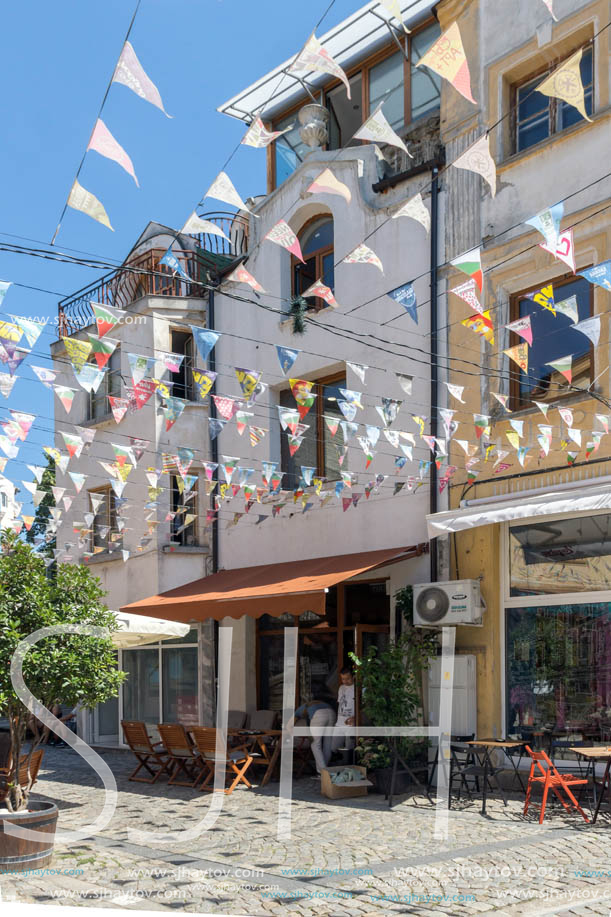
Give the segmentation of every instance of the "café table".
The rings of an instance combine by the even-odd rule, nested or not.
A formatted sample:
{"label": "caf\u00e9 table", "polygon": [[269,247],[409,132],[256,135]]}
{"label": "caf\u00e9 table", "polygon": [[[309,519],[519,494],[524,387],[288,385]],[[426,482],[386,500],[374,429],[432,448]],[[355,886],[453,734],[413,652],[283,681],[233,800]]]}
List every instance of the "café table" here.
{"label": "caf\u00e9 table", "polygon": [[[594,746],[590,747],[576,746],[569,749],[579,756],[585,758],[588,762],[588,771],[586,771],[586,778],[591,766],[594,792],[595,809],[592,821],[592,825],[596,822],[602,800],[606,789],[609,789],[611,796],[611,779],[610,775],[611,767],[611,746]],[[599,783],[596,778],[596,774],[595,769],[596,761],[602,759],[607,759],[602,781]],[[596,798],[596,792],[598,786],[601,789],[597,800]]]}
{"label": "caf\u00e9 table", "polygon": [[[496,749],[502,749],[505,751],[521,748],[525,745],[524,741],[517,741],[490,739],[479,739],[469,741],[463,744],[480,748],[483,750],[483,772],[482,805],[481,814],[486,815],[487,784],[490,777],[494,777],[498,787],[501,789],[497,774],[504,768],[498,767],[494,767],[490,758],[491,752]],[[517,775],[518,780],[523,791],[525,792],[525,787],[520,775],[516,764],[510,754],[509,756],[514,772],[514,779]],[[507,804],[502,790],[501,791],[506,805]]]}

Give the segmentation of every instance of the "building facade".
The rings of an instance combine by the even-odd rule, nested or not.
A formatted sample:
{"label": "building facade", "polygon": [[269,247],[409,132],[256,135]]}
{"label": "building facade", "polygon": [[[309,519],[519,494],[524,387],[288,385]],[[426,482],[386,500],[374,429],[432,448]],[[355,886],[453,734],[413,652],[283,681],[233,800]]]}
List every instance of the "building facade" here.
{"label": "building facade", "polygon": [[[443,29],[458,19],[472,75],[475,107],[455,93],[442,96],[442,138],[450,162],[487,130],[498,177],[495,198],[477,175],[455,169],[446,174],[446,252],[449,260],[479,245],[484,277],[483,302],[494,323],[494,345],[461,324],[471,311],[458,296],[448,295],[449,381],[464,388],[463,403],[452,401],[459,427],[451,446],[451,462],[458,467],[450,486],[450,511],[430,518],[429,534],[447,543],[453,579],[479,579],[487,607],[482,629],[457,628],[457,651],[477,656],[479,735],[550,736],[550,740],[609,739],[611,732],[611,647],[609,535],[610,442],[607,435],[610,406],[608,309],[610,288],[592,283],[579,273],[610,258],[609,212],[611,185],[606,166],[610,129],[608,6],[603,3],[556,0],[554,22],[543,4],[522,2],[504,10],[481,2],[441,2],[436,10]],[[536,91],[536,85],[578,51],[587,120],[572,105]],[[559,203],[563,209],[556,256],[541,248],[542,235],[525,221]],[[528,342],[528,368],[520,367],[504,352],[525,340],[506,325],[528,319],[533,340]],[[573,325],[598,316],[601,334],[592,339]],[[466,278],[445,267],[449,289]],[[458,439],[473,442],[470,462]],[[485,430],[478,441],[475,431],[476,418]],[[574,267],[567,263],[574,245]]]}

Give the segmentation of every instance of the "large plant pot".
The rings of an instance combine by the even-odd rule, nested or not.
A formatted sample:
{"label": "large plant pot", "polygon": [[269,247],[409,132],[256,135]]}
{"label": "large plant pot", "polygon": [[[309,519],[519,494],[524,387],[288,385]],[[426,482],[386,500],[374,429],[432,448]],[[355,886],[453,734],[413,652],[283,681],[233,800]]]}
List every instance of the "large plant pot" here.
{"label": "large plant pot", "polygon": [[[375,781],[376,793],[382,793],[386,796],[390,794],[392,774],[393,768],[391,766],[384,768],[377,768],[373,770],[373,774]],[[400,773],[400,768],[398,765],[398,771],[395,777],[395,781],[393,791],[393,795],[400,795],[409,791],[411,784],[411,779],[408,773]]]}
{"label": "large plant pot", "polygon": [[[54,803],[43,801],[30,801],[26,810],[16,813],[0,815],[0,873],[12,873],[35,869],[48,865],[52,858],[58,814],[58,808]],[[6,834],[5,829],[7,822],[44,833],[44,839],[36,840],[18,837]]]}

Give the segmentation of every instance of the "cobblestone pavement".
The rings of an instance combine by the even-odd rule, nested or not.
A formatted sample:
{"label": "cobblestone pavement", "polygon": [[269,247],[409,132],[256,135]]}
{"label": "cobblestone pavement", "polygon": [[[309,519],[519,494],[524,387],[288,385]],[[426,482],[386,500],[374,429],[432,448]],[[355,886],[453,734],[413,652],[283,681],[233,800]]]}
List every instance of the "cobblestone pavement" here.
{"label": "cobblestone pavement", "polygon": [[[118,805],[110,824],[89,838],[72,844],[57,842],[50,875],[0,876],[2,899],[29,902],[234,915],[365,916],[408,913],[420,915],[482,915],[611,914],[610,822],[605,815],[594,828],[556,808],[540,827],[535,812],[525,820],[522,815],[523,796],[513,795],[506,809],[495,797],[489,804],[487,817],[481,817],[478,803],[461,803],[449,813],[447,839],[435,839],[435,808],[423,796],[401,797],[390,811],[382,795],[333,801],[320,797],[318,782],[310,777],[293,783],[292,839],[277,839],[278,784],[237,790],[224,800],[215,825],[191,839],[162,840],[154,834],[194,828],[210,810],[212,795],[160,782],[154,786],[127,781],[134,759],[122,751],[102,754],[117,779]],[[60,808],[59,830],[73,830],[91,822],[101,812],[104,794],[98,776],[71,749],[48,749],[35,796],[54,800]],[[134,839],[134,828],[143,834]]]}

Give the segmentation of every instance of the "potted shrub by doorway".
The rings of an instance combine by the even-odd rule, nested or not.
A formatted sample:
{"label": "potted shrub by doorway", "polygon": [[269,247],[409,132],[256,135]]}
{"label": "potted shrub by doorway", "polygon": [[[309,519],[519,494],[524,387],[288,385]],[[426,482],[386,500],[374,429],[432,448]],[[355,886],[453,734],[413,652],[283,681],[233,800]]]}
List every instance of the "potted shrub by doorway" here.
{"label": "potted shrub by doorway", "polygon": [[[371,726],[415,726],[423,723],[423,675],[430,663],[431,658],[437,655],[438,640],[435,632],[412,626],[412,591],[410,586],[395,593],[396,612],[403,617],[401,635],[380,652],[373,644],[363,658],[351,654],[355,667],[356,680],[361,692],[361,710],[364,718]],[[359,738],[356,750],[357,760],[370,771],[375,780],[377,791],[387,795],[390,790],[393,754],[393,740],[385,737]],[[395,740],[398,753],[414,771],[426,767],[428,759],[428,739],[400,737]],[[410,776],[398,771],[395,780],[394,793],[398,795],[410,788]]]}
{"label": "potted shrub by doorway", "polygon": [[[0,873],[44,867],[51,860],[58,810],[54,802],[30,799],[34,773],[47,733],[20,698],[9,675],[13,657],[19,644],[37,630],[58,625],[93,625],[114,630],[116,619],[102,602],[104,592],[86,567],[59,563],[48,576],[42,557],[13,534],[4,531],[0,543],[0,670],[4,674],[0,686],[0,715],[8,720],[10,734],[0,772]],[[116,669],[116,655],[110,639],[69,633],[48,636],[35,643],[23,657],[23,678],[26,688],[43,707],[49,708],[58,702],[66,705],[90,707],[116,696],[123,677]],[[7,822],[35,830],[45,838],[36,840],[6,834]],[[25,752],[28,728],[33,734]],[[29,704],[36,711],[35,701]]]}

